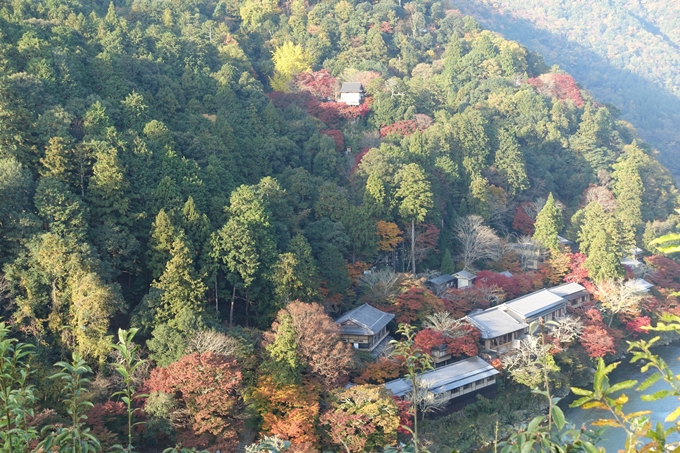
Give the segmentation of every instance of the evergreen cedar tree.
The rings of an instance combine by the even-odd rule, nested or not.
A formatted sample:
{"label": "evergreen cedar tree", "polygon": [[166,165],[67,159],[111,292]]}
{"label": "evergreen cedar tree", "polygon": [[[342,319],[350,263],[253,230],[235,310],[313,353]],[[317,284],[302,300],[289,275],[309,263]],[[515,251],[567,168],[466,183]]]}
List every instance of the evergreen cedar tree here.
{"label": "evergreen cedar tree", "polygon": [[[448,291],[441,300],[417,283],[398,285],[375,305],[419,326],[428,314],[448,310],[457,318],[490,304],[488,286],[498,286],[509,297],[564,279],[585,283],[624,276],[620,252],[674,227],[678,195],[670,175],[627,122],[575,86],[569,75],[550,73],[538,56],[436,3],[404,20],[380,7],[368,12],[348,2],[308,6],[297,0],[284,12],[272,1],[247,0],[237,9],[220,2],[174,2],[161,11],[143,2],[129,8],[55,0],[48,4],[25,2],[0,12],[2,71],[0,78],[0,256],[5,317],[11,318],[21,339],[46,345],[31,363],[37,373],[29,379],[41,396],[35,412],[64,405],[43,377],[54,373],[48,358],[74,351],[101,367],[108,358],[110,334],[119,327],[140,327],[136,340],[147,346],[153,370],[146,384],[175,408],[141,428],[139,450],[170,447],[170,436],[190,447],[231,450],[242,431],[244,395],[263,424],[256,429],[291,440],[299,451],[331,444],[333,436],[317,423],[327,407],[347,422],[334,425],[366,446],[385,434],[385,428],[357,427],[357,416],[335,406],[327,396],[353,376],[372,384],[397,376],[399,365],[383,361],[361,367],[353,349],[341,342],[331,317],[351,308],[362,293],[355,276],[373,262],[401,265],[414,272],[427,269],[456,270],[459,248],[452,233],[456,219],[475,214],[498,230],[538,235],[550,247],[560,226],[550,200],[575,213],[565,229],[583,253],[552,258],[535,273],[521,273],[516,255],[507,252],[498,262],[480,260],[477,265],[516,274],[509,280],[483,270],[478,288]],[[615,316],[611,330],[601,320],[588,322],[585,349],[598,356],[619,346],[622,326],[637,335],[646,316],[654,323],[662,311],[680,311],[673,293],[680,284],[676,263],[655,255],[647,260],[659,293],[640,304],[640,317]],[[189,343],[197,334],[226,328],[243,350],[233,357],[206,351],[186,355]],[[327,100],[341,81],[361,82],[367,94],[359,107]],[[120,407],[96,400],[92,422],[118,414]],[[531,207],[539,197],[549,198],[534,226]],[[123,443],[121,430],[101,434],[107,444]],[[472,352],[470,336],[451,351]],[[152,430],[167,425],[167,437]],[[404,425],[404,402],[397,402]],[[426,49],[444,49],[439,57]],[[527,84],[516,76],[527,73]]]}

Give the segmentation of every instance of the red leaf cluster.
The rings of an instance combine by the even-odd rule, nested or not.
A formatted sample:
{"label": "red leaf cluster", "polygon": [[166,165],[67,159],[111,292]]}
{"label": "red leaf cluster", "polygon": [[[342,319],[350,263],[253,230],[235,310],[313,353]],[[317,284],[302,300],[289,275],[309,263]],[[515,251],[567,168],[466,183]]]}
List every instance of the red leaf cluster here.
{"label": "red leaf cluster", "polygon": [[643,327],[651,325],[651,319],[647,316],[639,316],[627,322],[625,326],[628,331],[632,332],[635,338],[638,334],[643,334],[647,332],[643,328]]}
{"label": "red leaf cluster", "polygon": [[649,277],[650,281],[660,288],[671,289],[675,291],[680,291],[680,264],[661,255],[654,255],[646,258],[645,261],[655,270]]}
{"label": "red leaf cluster", "polygon": [[323,69],[319,71],[305,72],[297,75],[293,82],[294,86],[300,91],[308,92],[318,98],[332,99],[338,87],[338,80],[330,74],[327,70]]}
{"label": "red leaf cluster", "polygon": [[242,382],[242,373],[235,359],[223,355],[207,352],[201,354],[195,353],[184,357],[178,361],[164,368],[157,368],[152,371],[146,385],[150,392],[161,392],[174,395],[185,408],[191,418],[191,427],[196,434],[208,433],[215,437],[218,444],[235,448],[238,442],[238,433],[244,423],[240,417],[244,407],[239,395]]}
{"label": "red leaf cluster", "polygon": [[608,331],[603,327],[595,325],[591,325],[586,327],[580,337],[579,341],[590,357],[595,358],[603,357],[608,354],[612,354],[616,353],[615,342],[613,337],[609,335]]}
{"label": "red leaf cluster", "polygon": [[321,121],[327,126],[332,129],[336,129],[340,127],[344,121],[353,120],[359,118],[363,118],[370,112],[371,98],[366,98],[363,104],[356,106],[350,106],[346,104],[332,101],[328,102],[322,102],[309,92],[304,91],[297,93],[292,93],[272,92],[267,94],[268,97],[277,108],[284,110],[292,104],[296,105]]}
{"label": "red leaf cluster", "polygon": [[[588,272],[584,265],[586,258],[585,254],[581,253],[568,253],[570,261],[569,266],[570,271],[564,278],[565,282],[573,282],[582,284],[586,283],[589,276]],[[592,288],[586,287],[590,292],[591,289]]]}
{"label": "red leaf cluster", "polygon": [[398,408],[398,412],[400,420],[400,427],[396,430],[402,434],[409,435],[413,434],[409,431],[413,426],[413,419],[412,414],[410,410],[411,402],[407,400],[394,396],[393,396]]}
{"label": "red leaf cluster", "polygon": [[570,100],[579,108],[583,107],[585,103],[581,95],[580,90],[574,80],[570,75],[549,73],[550,74],[543,74],[536,78],[532,78],[528,80],[529,85],[536,89],[541,94],[547,96],[554,97],[561,101]]}
{"label": "red leaf cluster", "polygon": [[495,285],[502,289],[508,299],[513,299],[533,291],[534,287],[534,277],[530,274],[516,274],[510,277],[488,270],[483,270],[478,273],[475,282],[475,286],[491,286]]}
{"label": "red leaf cluster", "polygon": [[393,28],[391,24],[389,22],[383,21],[380,26],[381,28],[381,32],[384,33],[391,33],[393,32]]}
{"label": "red leaf cluster", "polygon": [[380,127],[380,136],[384,138],[385,137],[390,134],[394,134],[401,137],[409,136],[418,130],[423,130],[419,126],[416,120],[402,120],[397,122],[390,125]]}
{"label": "red leaf cluster", "polygon": [[525,235],[533,235],[534,231],[534,220],[527,213],[525,207],[528,203],[524,203],[517,207],[515,217],[514,215],[513,221],[512,228],[517,231]]}
{"label": "red leaf cluster", "polygon": [[394,304],[387,303],[381,304],[379,308],[387,312],[395,314],[395,320],[397,323],[418,324],[428,316],[436,312],[440,312],[445,310],[442,300],[438,298],[430,291],[421,287],[413,286],[398,296]]}
{"label": "red leaf cluster", "polygon": [[466,325],[462,325],[460,335],[455,338],[448,337],[441,332],[430,329],[424,329],[418,332],[414,338],[415,346],[426,353],[431,354],[432,350],[442,345],[446,345],[448,353],[455,357],[464,356],[472,357],[478,354],[478,341],[480,336],[480,332],[472,326]]}
{"label": "red leaf cluster", "polygon": [[329,136],[334,139],[336,151],[340,152],[344,150],[344,138],[341,130],[335,129],[327,129],[319,132],[322,134]]}

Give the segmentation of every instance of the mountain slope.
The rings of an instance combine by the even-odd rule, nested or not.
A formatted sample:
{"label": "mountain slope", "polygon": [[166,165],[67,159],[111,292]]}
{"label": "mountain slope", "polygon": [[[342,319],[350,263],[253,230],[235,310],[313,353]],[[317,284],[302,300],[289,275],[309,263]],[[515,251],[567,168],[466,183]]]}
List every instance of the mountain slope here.
{"label": "mountain slope", "polygon": [[601,101],[613,104],[621,110],[625,119],[635,124],[642,137],[661,150],[662,159],[676,175],[680,174],[679,148],[677,131],[680,124],[680,33],[680,6],[674,2],[637,1],[627,0],[572,2],[530,0],[526,1],[456,0],[453,4],[467,14],[471,14],[487,27],[542,53],[549,65],[556,64],[573,74],[579,83],[594,94]]}

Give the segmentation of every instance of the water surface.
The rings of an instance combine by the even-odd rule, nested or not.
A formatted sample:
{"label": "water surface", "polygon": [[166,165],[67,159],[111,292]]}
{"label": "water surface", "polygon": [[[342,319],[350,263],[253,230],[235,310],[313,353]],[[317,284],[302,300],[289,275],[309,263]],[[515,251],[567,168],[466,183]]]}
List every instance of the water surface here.
{"label": "water surface", "polygon": [[[650,394],[659,390],[670,389],[670,386],[661,380],[643,392],[638,392],[633,388],[623,392],[631,399],[624,406],[624,413],[630,413],[643,410],[652,410],[651,416],[654,427],[658,421],[663,423],[664,418],[678,407],[680,403],[677,398],[671,397],[653,402],[642,401],[640,397],[644,394]],[[610,376],[610,384],[627,380],[636,380],[641,383],[654,371],[650,370],[645,374],[640,373],[640,363],[630,364],[626,358]],[[579,427],[585,423],[590,427],[591,422],[600,418],[610,418],[607,412],[595,409],[585,410],[579,408],[565,409],[565,415],[568,421]],[[610,453],[625,448],[625,434],[622,429],[608,428],[598,446],[604,447]],[[673,345],[658,348],[654,351],[668,363],[675,375],[680,374],[680,346]],[[680,441],[680,435],[674,434],[668,438],[668,442]],[[665,423],[666,428],[670,427],[671,423]]]}

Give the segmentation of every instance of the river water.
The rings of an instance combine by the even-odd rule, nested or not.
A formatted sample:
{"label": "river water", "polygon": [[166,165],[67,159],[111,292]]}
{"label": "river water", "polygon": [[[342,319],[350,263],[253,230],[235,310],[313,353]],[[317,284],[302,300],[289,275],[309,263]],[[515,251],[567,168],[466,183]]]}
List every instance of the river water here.
{"label": "river water", "polygon": [[[658,421],[663,423],[664,418],[678,407],[680,403],[677,398],[671,397],[653,402],[647,402],[640,399],[641,394],[650,394],[657,391],[671,388],[662,380],[661,380],[643,392],[636,392],[635,388],[624,391],[630,400],[624,407],[624,413],[630,413],[642,410],[652,410],[651,416],[654,427]],[[630,364],[625,358],[620,364],[610,375],[610,384],[628,380],[636,380],[640,383],[653,373],[651,369],[644,375],[640,372],[640,363]],[[578,408],[565,409],[565,415],[569,423],[574,424],[577,428],[586,423],[590,428],[590,422],[602,418],[610,418],[607,412],[595,409],[585,410]],[[625,447],[625,434],[622,429],[612,428],[607,428],[602,441],[597,445],[604,447],[608,453],[612,453]],[[680,346],[672,345],[670,346],[657,348],[654,352],[664,359],[676,375],[680,373]],[[680,441],[680,435],[674,434],[668,438],[668,442]],[[671,423],[665,423],[666,428],[670,427]]]}

